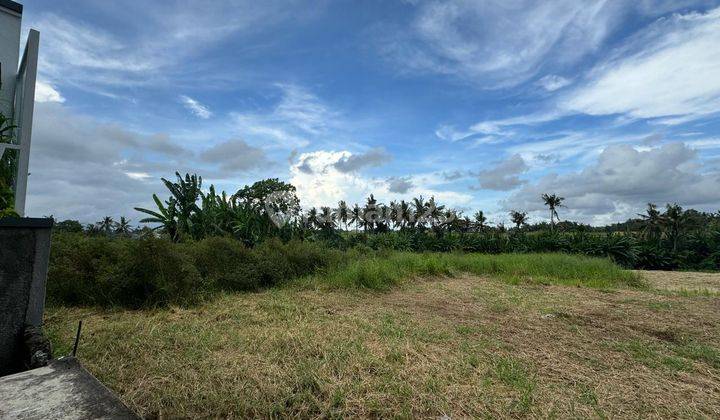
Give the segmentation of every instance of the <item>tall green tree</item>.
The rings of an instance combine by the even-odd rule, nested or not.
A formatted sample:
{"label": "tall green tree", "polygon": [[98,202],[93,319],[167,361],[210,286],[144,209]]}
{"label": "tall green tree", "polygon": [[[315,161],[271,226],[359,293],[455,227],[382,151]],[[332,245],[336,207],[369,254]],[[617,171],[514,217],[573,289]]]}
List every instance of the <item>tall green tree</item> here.
{"label": "tall green tree", "polygon": [[112,217],[108,216],[107,216],[100,220],[97,224],[100,229],[104,234],[109,236],[113,231],[115,226],[115,222]]}
{"label": "tall green tree", "polygon": [[560,220],[557,212],[557,208],[562,206],[565,199],[564,197],[560,197],[554,194],[549,194],[545,193],[541,196],[544,202],[544,203],[549,209],[550,213],[551,231],[554,231],[555,225],[555,219]]}
{"label": "tall green tree", "polygon": [[125,236],[130,235],[131,232],[132,234],[132,228],[130,224],[130,221],[123,216],[122,215],[120,219],[115,225],[115,229],[114,231],[116,234]]}
{"label": "tall green tree", "polygon": [[352,208],[350,212],[350,223],[354,225],[357,232],[362,225],[363,217],[363,211],[361,207],[356,203]]}
{"label": "tall green tree", "polygon": [[426,215],[427,205],[422,195],[413,199],[413,227],[416,227],[422,229],[426,222]]}
{"label": "tall green tree", "polygon": [[517,230],[518,230],[527,223],[527,214],[526,212],[516,211],[514,210],[510,212],[511,219],[513,223],[514,223]]}
{"label": "tall green tree", "polygon": [[648,202],[645,214],[638,214],[642,221],[642,233],[645,238],[649,240],[660,240],[662,234],[664,223],[662,215],[655,204]]}
{"label": "tall green tree", "polygon": [[474,215],[474,224],[477,231],[482,232],[484,231],[487,226],[486,224],[487,220],[487,219],[482,210],[478,210]]}
{"label": "tall green tree", "polygon": [[663,215],[663,220],[668,238],[671,241],[673,253],[677,251],[678,244],[684,232],[684,230],[687,219],[686,215],[683,211],[682,207],[675,203],[666,205],[666,210]]}
{"label": "tall green tree", "polygon": [[379,214],[378,203],[373,194],[370,194],[363,209],[363,213],[362,224],[365,232],[371,232],[375,231],[380,215]]}
{"label": "tall green tree", "polygon": [[338,204],[337,215],[337,220],[344,225],[344,230],[347,230],[347,226],[349,217],[349,209],[347,204],[345,201],[341,200]]}

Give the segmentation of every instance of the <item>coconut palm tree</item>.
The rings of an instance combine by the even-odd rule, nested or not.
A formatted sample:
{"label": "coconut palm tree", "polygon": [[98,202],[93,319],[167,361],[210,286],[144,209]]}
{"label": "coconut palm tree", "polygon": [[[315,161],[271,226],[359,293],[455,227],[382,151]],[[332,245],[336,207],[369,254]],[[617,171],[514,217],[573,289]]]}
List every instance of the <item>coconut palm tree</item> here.
{"label": "coconut palm tree", "polygon": [[398,216],[400,220],[400,230],[404,229],[408,226],[412,226],[414,223],[414,215],[409,203],[403,200],[400,201],[398,212]]}
{"label": "coconut palm tree", "polygon": [[426,221],[425,212],[427,208],[425,201],[422,196],[413,199],[413,216],[414,220],[413,222],[413,226],[417,226],[421,228],[425,225]]}
{"label": "coconut palm tree", "polygon": [[541,196],[545,204],[550,210],[551,231],[554,231],[555,223],[555,217],[559,222],[559,216],[557,212],[557,208],[562,206],[562,204],[565,199],[564,197],[560,197],[554,194],[549,194],[545,193]]}
{"label": "coconut palm tree", "polygon": [[115,225],[115,223],[112,217],[108,216],[107,216],[97,223],[97,224],[100,230],[107,235],[111,234]]}
{"label": "coconut palm tree", "polygon": [[314,228],[319,227],[320,223],[319,222],[319,214],[317,208],[313,207],[308,211],[307,216],[308,225],[312,228]]}
{"label": "coconut palm tree", "polygon": [[664,221],[661,212],[658,210],[656,205],[652,203],[647,204],[646,214],[638,214],[642,220],[643,224],[642,229],[642,233],[645,238],[651,240],[659,240],[662,235]]}
{"label": "coconut palm tree", "polygon": [[683,235],[687,217],[681,206],[676,203],[672,204],[667,204],[665,213],[663,215],[663,220],[668,238],[671,240],[673,248],[673,252],[677,252],[677,247],[680,237]]}
{"label": "coconut palm tree", "polygon": [[373,231],[379,218],[377,201],[372,193],[367,199],[363,212],[362,224],[365,231],[367,232],[368,230]]}
{"label": "coconut palm tree", "polygon": [[337,215],[337,220],[344,224],[344,229],[347,230],[347,226],[349,215],[349,209],[347,204],[345,201],[341,200],[338,204]]}
{"label": "coconut palm tree", "polygon": [[430,219],[430,223],[432,228],[434,228],[443,223],[445,205],[438,205],[435,200],[434,196],[428,200],[426,205],[427,213]]}
{"label": "coconut palm tree", "polygon": [[358,231],[363,219],[363,212],[359,205],[356,203],[353,207],[350,212],[350,223],[354,225],[355,229],[356,233]]}
{"label": "coconut palm tree", "polygon": [[130,221],[123,216],[119,219],[121,220],[115,224],[115,233],[121,235],[128,235],[132,232],[132,228],[130,224]]}
{"label": "coconut palm tree", "polygon": [[487,218],[484,215],[484,213],[481,209],[474,214],[474,220],[475,228],[480,232],[484,231],[487,226],[486,225]]}
{"label": "coconut palm tree", "polygon": [[526,212],[514,211],[514,210],[510,212],[511,219],[512,221],[515,225],[517,230],[520,230],[521,227],[527,223],[527,214]]}
{"label": "coconut palm tree", "polygon": [[336,216],[330,207],[324,206],[321,209],[320,213],[317,217],[320,228],[325,231],[333,231],[336,226]]}

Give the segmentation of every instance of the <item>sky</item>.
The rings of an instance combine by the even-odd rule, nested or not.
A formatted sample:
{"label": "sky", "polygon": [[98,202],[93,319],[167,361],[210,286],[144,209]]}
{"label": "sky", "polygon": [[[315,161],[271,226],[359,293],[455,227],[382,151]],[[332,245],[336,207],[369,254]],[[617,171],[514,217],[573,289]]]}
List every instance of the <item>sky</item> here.
{"label": "sky", "polygon": [[175,171],[198,173],[204,181],[230,193],[259,179],[276,177],[295,185],[303,207],[362,202],[371,192],[383,202],[430,196],[469,215],[483,209],[493,223],[509,222],[509,210],[528,211],[534,223],[548,218],[539,195],[550,192],[566,198],[560,218],[598,225],[627,219],[642,211],[648,202],[671,202],[712,212],[720,210],[720,1],[592,1],[395,1],[391,0],[321,1],[190,1],[134,2],[25,0],[23,31],[40,30],[40,53],[27,214],[93,222],[104,216],[142,218],[135,206],[152,207],[152,193],[166,197],[160,178],[173,178]]}

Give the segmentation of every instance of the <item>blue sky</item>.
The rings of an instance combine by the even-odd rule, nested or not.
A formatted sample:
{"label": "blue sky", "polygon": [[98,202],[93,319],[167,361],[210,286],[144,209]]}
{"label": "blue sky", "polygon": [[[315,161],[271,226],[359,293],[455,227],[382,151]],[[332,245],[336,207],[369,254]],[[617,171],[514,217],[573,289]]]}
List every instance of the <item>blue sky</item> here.
{"label": "blue sky", "polygon": [[163,193],[158,177],[171,177],[175,170],[200,173],[206,181],[230,192],[261,178],[277,177],[295,184],[304,206],[334,205],[340,198],[355,203],[372,192],[385,201],[424,195],[466,211],[485,210],[495,222],[507,221],[509,209],[527,210],[536,222],[546,217],[539,194],[547,192],[567,197],[561,217],[597,224],[623,220],[642,210],[646,202],[674,202],[710,211],[720,210],[720,4],[706,1],[541,1],[364,1],[86,2],[25,1],[24,27],[41,31],[40,83],[38,87],[28,204],[30,214],[94,221],[105,215],[139,217],[132,207],[150,205],[152,192]]}

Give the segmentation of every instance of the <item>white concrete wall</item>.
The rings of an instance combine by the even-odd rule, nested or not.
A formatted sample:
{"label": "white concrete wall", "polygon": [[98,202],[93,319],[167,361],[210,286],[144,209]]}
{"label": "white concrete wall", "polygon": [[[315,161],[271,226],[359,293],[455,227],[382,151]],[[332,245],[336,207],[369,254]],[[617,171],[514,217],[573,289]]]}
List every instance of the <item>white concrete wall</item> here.
{"label": "white concrete wall", "polygon": [[10,116],[14,97],[14,88],[16,73],[18,68],[20,35],[21,27],[21,15],[13,11],[0,6],[0,62],[2,66],[2,86],[0,86],[0,111],[7,116]]}

